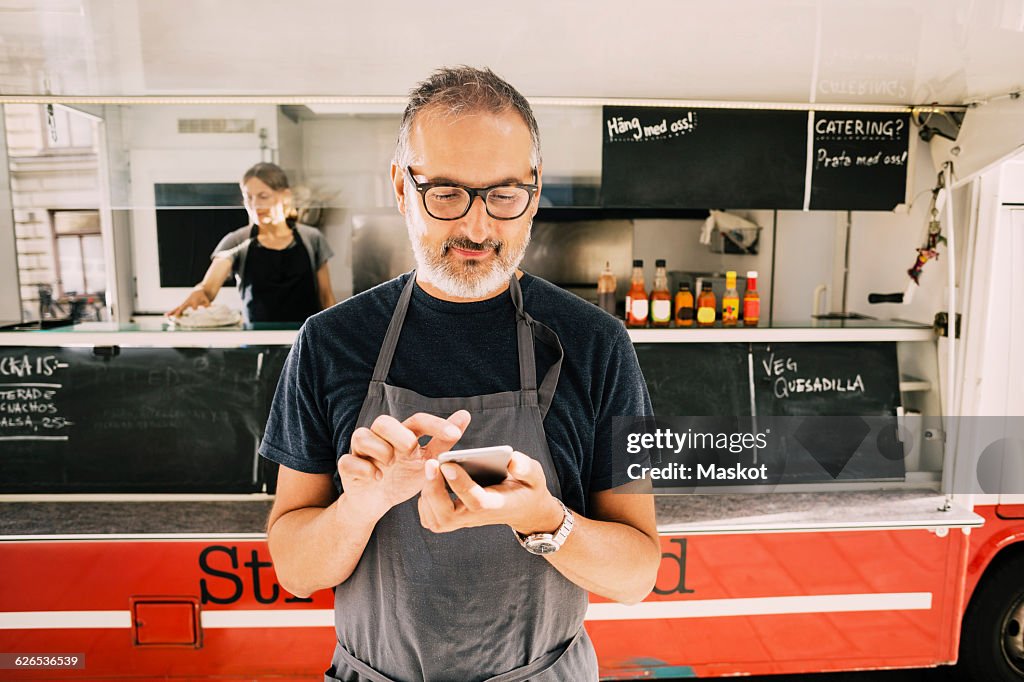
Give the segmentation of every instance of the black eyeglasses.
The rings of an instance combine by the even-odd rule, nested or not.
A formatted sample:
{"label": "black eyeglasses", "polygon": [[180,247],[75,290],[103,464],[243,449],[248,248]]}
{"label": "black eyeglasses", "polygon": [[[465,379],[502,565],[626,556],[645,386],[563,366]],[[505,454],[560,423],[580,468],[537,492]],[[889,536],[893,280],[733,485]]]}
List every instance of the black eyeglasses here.
{"label": "black eyeglasses", "polygon": [[426,212],[432,217],[439,220],[456,220],[465,216],[469,211],[475,197],[480,196],[484,203],[487,214],[496,220],[512,220],[521,217],[526,211],[533,197],[539,189],[537,184],[538,178],[537,169],[533,168],[534,184],[504,184],[481,188],[476,188],[450,183],[417,183],[410,166],[405,169],[416,190],[420,193]]}

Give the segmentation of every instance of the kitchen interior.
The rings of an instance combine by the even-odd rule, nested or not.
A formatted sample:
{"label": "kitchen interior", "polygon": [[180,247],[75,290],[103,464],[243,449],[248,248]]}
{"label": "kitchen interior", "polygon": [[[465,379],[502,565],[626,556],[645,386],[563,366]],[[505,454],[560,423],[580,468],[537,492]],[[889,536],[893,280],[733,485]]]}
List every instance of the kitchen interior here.
{"label": "kitchen interior", "polygon": [[[85,270],[111,263],[112,307],[102,317],[124,322],[161,314],[178,303],[206,269],[208,249],[193,254],[185,274],[181,247],[159,238],[164,224],[202,214],[206,244],[244,222],[239,193],[232,188],[243,169],[260,160],[277,162],[288,173],[305,221],[322,229],[336,254],[329,264],[336,297],[340,300],[413,268],[403,218],[397,213],[388,171],[402,105],[345,103],[325,105],[247,105],[117,104],[59,107],[60,128],[102,126],[109,198],[77,191],[56,201],[111,215],[103,224],[102,245],[92,249]],[[920,290],[908,304],[868,303],[869,294],[903,292],[907,271],[926,235],[931,189],[937,179],[927,144],[915,135],[911,140],[907,202],[894,211],[733,210],[723,207],[609,209],[601,207],[601,106],[535,104],[543,148],[544,190],[524,268],[557,283],[596,303],[598,279],[607,262],[616,277],[618,310],[623,313],[635,258],[643,261],[647,291],[654,281],[656,260],[665,259],[672,296],[684,279],[699,294],[698,278],[713,278],[719,304],[727,270],[739,272],[740,294],[747,271],[758,271],[762,326],[814,325],[816,320],[847,317],[933,324],[933,311],[946,294],[941,263],[923,270]],[[29,158],[52,154],[18,141],[48,135],[45,105],[6,105],[13,192],[17,222],[31,222],[38,194],[29,180],[16,175]],[[25,235],[17,241],[23,269],[21,323],[57,316],[36,308],[31,269],[40,255],[58,260],[60,255],[33,252],[38,243]],[[700,240],[710,209],[726,212],[705,243]],[[156,187],[178,185],[177,195],[156,200]],[[226,286],[221,301],[237,307],[237,296]],[[103,295],[108,283],[104,277],[101,287],[78,294]],[[62,291],[72,289],[57,282],[41,282]],[[40,206],[38,211],[56,213],[54,206]],[[966,202],[954,203],[962,218]]]}

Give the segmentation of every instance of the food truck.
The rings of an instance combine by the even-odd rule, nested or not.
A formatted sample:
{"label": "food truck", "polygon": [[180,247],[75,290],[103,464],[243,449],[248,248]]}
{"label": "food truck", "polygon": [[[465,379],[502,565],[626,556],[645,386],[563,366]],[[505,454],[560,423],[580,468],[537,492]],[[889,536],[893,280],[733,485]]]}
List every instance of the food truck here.
{"label": "food truck", "polygon": [[[3,679],[309,679],[323,674],[335,642],[332,593],[292,596],[277,583],[264,532],[277,470],[256,454],[275,387],[298,326],[259,324],[184,330],[164,317],[202,276],[216,241],[246,220],[236,185],[245,167],[274,160],[293,177],[301,220],[321,230],[337,255],[329,264],[338,299],[359,293],[414,266],[386,173],[407,89],[437,64],[489,64],[529,96],[541,127],[545,185],[525,268],[597,303],[601,271],[611,268],[620,318],[636,259],[650,291],[655,261],[664,259],[669,289],[709,287],[721,303],[727,271],[756,274],[761,310],[758,324],[633,326],[629,330],[661,426],[681,433],[725,428],[772,435],[770,448],[735,466],[773,472],[761,485],[654,480],[662,559],[655,590],[633,606],[592,596],[585,621],[605,679],[700,677],[956,666],[964,680],[1024,680],[1024,359],[1024,154],[1024,8],[1018,2],[840,3],[808,2],[677,3],[529,5],[533,12],[476,6],[470,15],[409,8],[397,19],[371,7],[324,10],[337,21],[295,20],[288,8],[249,2],[244,15],[193,3],[49,3],[1,12],[7,65],[0,79],[0,319],[0,462],[0,666]],[[253,53],[248,40],[273,26],[284,45],[321,45],[324,53]],[[429,38],[454,26],[466,32],[465,51],[443,49]],[[401,38],[414,65],[380,57]],[[217,301],[237,309],[238,295],[226,285]],[[652,41],[656,26],[675,33]]]}

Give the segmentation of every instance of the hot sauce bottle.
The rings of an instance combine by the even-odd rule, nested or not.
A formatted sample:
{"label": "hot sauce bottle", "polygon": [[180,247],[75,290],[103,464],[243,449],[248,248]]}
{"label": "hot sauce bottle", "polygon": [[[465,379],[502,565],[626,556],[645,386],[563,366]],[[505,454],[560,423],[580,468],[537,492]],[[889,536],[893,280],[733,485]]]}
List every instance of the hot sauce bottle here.
{"label": "hot sauce bottle", "polygon": [[679,289],[675,297],[675,317],[677,326],[684,327],[688,327],[693,325],[694,315],[694,299],[688,283],[679,283]]}
{"label": "hot sauce bottle", "polygon": [[616,289],[617,285],[615,276],[610,267],[610,263],[606,261],[605,268],[600,275],[598,281],[598,305],[603,309],[612,315],[616,315]]}
{"label": "hot sauce bottle", "polygon": [[736,271],[727,271],[726,276],[726,287],[722,301],[722,322],[724,326],[737,326],[739,315],[739,295],[736,286],[737,275]]}
{"label": "hot sauce bottle", "polygon": [[701,291],[697,299],[697,304],[696,317],[698,326],[703,327],[712,327],[715,323],[717,307],[717,301],[712,289],[712,284],[706,281],[702,283]]}
{"label": "hot sauce bottle", "polygon": [[651,323],[653,327],[669,327],[672,317],[672,297],[668,287],[666,269],[666,261],[659,258],[656,262],[656,270],[654,283],[650,298],[651,307],[650,309]]}
{"label": "hot sauce bottle", "polygon": [[643,261],[638,259],[633,261],[633,270],[630,290],[627,294],[626,305],[626,321],[628,327],[645,327],[647,323],[649,310],[648,297],[645,287],[643,272]]}
{"label": "hot sauce bottle", "polygon": [[756,287],[757,283],[758,271],[747,271],[746,286],[743,299],[743,318],[744,326],[757,326],[759,322],[759,317],[760,305],[759,294]]}

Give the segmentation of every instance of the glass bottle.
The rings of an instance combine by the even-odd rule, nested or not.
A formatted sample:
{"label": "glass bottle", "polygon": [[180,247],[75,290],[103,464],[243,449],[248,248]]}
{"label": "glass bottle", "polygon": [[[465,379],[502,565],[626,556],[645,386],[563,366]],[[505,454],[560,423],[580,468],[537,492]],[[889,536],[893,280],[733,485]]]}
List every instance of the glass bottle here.
{"label": "glass bottle", "polygon": [[650,295],[650,308],[651,326],[656,327],[669,327],[672,317],[672,297],[668,287],[666,268],[666,261],[659,258],[656,262],[656,270],[653,288]]}
{"label": "glass bottle", "polygon": [[648,297],[645,287],[643,271],[643,261],[639,259],[633,261],[633,271],[631,281],[631,287],[627,295],[626,324],[631,327],[645,327],[647,323],[649,310]]}
{"label": "glass bottle", "polygon": [[698,295],[697,304],[696,317],[698,326],[703,327],[713,327],[717,316],[717,300],[712,290],[712,284],[707,281],[703,281],[700,294]]}
{"label": "glass bottle", "polygon": [[722,304],[722,320],[723,326],[737,326],[739,315],[739,295],[736,287],[737,281],[737,275],[736,271],[727,271],[726,276],[726,288],[723,295]]}
{"label": "glass bottle", "polygon": [[694,299],[688,283],[684,282],[679,284],[679,288],[675,298],[675,317],[677,326],[682,327],[689,327],[693,325],[694,315]]}
{"label": "glass bottle", "polygon": [[757,289],[757,283],[758,271],[747,271],[746,285],[743,300],[743,320],[744,326],[757,326],[759,322],[760,303],[759,296]]}
{"label": "glass bottle", "polygon": [[610,267],[610,262],[606,261],[605,267],[598,279],[598,305],[607,312],[612,315],[616,315],[616,288],[617,284],[615,276]]}

